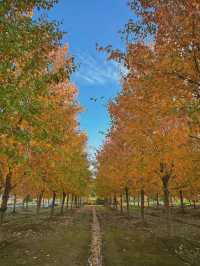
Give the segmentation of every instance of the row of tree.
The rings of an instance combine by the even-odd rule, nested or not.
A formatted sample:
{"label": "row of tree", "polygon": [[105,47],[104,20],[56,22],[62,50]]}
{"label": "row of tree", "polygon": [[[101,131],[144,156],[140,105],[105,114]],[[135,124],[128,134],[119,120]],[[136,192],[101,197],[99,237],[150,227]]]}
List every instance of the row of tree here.
{"label": "row of tree", "polygon": [[127,72],[122,79],[122,89],[116,98],[109,105],[109,109],[112,125],[107,135],[105,143],[97,154],[97,189],[99,194],[107,198],[118,198],[125,194],[128,207],[129,195],[135,196],[140,193],[142,218],[144,218],[144,196],[155,198],[163,197],[167,215],[169,214],[169,204],[170,194],[176,197],[180,196],[183,208],[183,197],[195,201],[199,199],[200,187],[200,92],[200,2],[196,0],[167,0],[163,1],[157,0],[132,0],[129,4],[131,9],[134,13],[134,20],[130,20],[123,31],[127,45],[127,49],[125,53],[107,47],[106,49],[109,54],[109,58],[116,60],[125,66]]}
{"label": "row of tree", "polygon": [[82,111],[76,99],[77,89],[70,83],[70,76],[74,69],[73,59],[68,53],[68,45],[61,46],[62,33],[55,22],[50,22],[43,18],[37,20],[32,17],[34,8],[43,9],[49,9],[58,1],[52,0],[11,1],[7,0],[1,3],[0,10],[0,48],[1,52],[0,57],[1,62],[0,69],[0,191],[2,195],[0,212],[2,222],[7,207],[10,194],[23,198],[28,197],[37,198],[37,211],[39,211],[42,199],[53,197],[54,203],[56,195],[63,194],[63,202],[69,193],[75,197],[80,197],[87,193],[88,182],[90,177],[88,160],[86,152],[86,144],[87,138],[85,134],[78,129],[77,115]]}

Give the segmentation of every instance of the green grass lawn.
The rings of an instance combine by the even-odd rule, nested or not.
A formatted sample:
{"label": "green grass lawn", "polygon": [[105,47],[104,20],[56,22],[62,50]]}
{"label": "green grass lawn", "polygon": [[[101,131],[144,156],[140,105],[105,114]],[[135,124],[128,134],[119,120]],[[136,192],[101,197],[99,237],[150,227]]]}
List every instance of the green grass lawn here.
{"label": "green grass lawn", "polygon": [[[200,209],[187,209],[184,215],[180,212],[180,209],[173,209],[171,217],[171,225],[170,236],[162,208],[145,208],[145,224],[141,223],[139,208],[132,208],[130,217],[115,211],[102,207],[96,207],[98,217],[100,222],[103,242],[103,266],[182,266],[186,265],[195,266],[200,266]],[[91,207],[85,207],[80,209],[68,210],[64,216],[59,215],[59,206],[55,210],[55,217],[49,218],[49,209],[42,209],[39,216],[35,216],[35,209],[21,210],[14,215],[8,214],[3,225],[0,228],[0,266],[15,266],[19,265],[34,266],[73,266],[78,265],[83,266],[87,266],[90,253],[92,213],[91,212]]]}
{"label": "green grass lawn", "polygon": [[49,210],[42,210],[38,218],[30,211],[16,214],[14,217],[8,216],[6,222],[0,229],[0,266],[13,266],[22,265],[31,266],[35,265],[48,266],[52,265],[57,266],[62,266],[87,265],[89,254],[91,234],[90,230],[91,214],[88,209],[83,210],[69,211],[63,216],[56,216],[49,220]]}
{"label": "green grass lawn", "polygon": [[98,216],[100,220],[103,237],[103,243],[104,265],[109,266],[176,266],[191,265],[196,266],[200,265],[200,242],[196,240],[200,238],[199,229],[184,223],[172,222],[172,233],[169,237],[163,217],[154,216],[149,215],[146,218],[146,223],[142,224],[138,215],[138,211],[132,213],[130,218],[122,215],[118,212],[106,209],[99,208],[98,212]]}

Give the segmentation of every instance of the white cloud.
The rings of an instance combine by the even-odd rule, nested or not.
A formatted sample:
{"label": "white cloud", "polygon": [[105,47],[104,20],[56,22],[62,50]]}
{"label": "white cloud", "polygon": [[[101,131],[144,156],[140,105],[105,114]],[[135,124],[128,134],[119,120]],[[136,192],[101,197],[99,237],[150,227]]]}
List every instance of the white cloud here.
{"label": "white cloud", "polygon": [[84,54],[82,53],[77,56],[77,60],[80,65],[80,67],[73,76],[76,81],[83,82],[90,85],[106,85],[112,83],[119,83],[121,76],[122,69],[119,64],[116,63],[112,61],[107,61],[106,59],[102,59],[101,57],[96,58],[88,54]]}

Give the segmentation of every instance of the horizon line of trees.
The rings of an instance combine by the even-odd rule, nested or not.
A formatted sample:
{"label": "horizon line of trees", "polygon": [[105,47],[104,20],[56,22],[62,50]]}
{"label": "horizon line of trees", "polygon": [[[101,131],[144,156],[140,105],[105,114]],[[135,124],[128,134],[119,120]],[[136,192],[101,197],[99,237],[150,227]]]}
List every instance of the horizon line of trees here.
{"label": "horizon line of trees", "polygon": [[0,219],[2,223],[6,211],[10,195],[20,198],[32,197],[37,199],[37,214],[41,206],[42,198],[53,198],[54,203],[57,195],[62,194],[63,202],[70,193],[74,198],[79,199],[88,193],[88,185],[90,181],[89,161],[86,150],[87,135],[80,131],[77,116],[82,110],[77,100],[77,88],[70,82],[70,77],[75,69],[73,58],[68,52],[68,45],[61,45],[63,34],[59,29],[58,23],[41,18],[36,20],[32,17],[34,9],[51,9],[57,1],[53,0],[45,0],[15,1],[5,0],[0,5],[0,101],[0,192],[2,196],[0,210]]}
{"label": "horizon line of trees", "polygon": [[163,197],[167,218],[170,213],[170,196],[180,197],[182,209],[184,198],[194,202],[199,200],[200,190],[200,79],[200,4],[198,0],[167,0],[163,1],[155,0],[130,0],[129,5],[134,15],[134,19],[129,21],[125,27],[123,33],[127,48],[125,53],[108,47],[98,49],[108,52],[108,59],[117,61],[128,70],[121,80],[122,90],[109,105],[109,111],[111,119],[111,126],[104,143],[97,154],[97,178],[96,183],[98,195],[116,201],[122,202],[123,195],[126,198],[128,212],[129,210],[129,197],[136,197],[140,194],[141,217],[144,221],[144,197],[155,198]]}

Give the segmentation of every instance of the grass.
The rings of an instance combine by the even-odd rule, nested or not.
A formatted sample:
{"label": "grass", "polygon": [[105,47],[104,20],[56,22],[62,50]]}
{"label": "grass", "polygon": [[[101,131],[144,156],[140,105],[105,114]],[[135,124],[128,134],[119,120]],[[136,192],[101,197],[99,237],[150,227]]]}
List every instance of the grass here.
{"label": "grass", "polygon": [[[100,221],[103,241],[103,266],[200,266],[200,209],[187,208],[184,214],[181,213],[179,208],[173,208],[171,218],[170,235],[162,208],[145,208],[145,223],[141,222],[139,209],[132,207],[130,217],[113,210],[102,207],[97,207],[97,214]],[[6,216],[5,222],[0,228],[0,265],[5,266],[16,266],[20,265],[33,266],[76,266],[74,265],[86,266],[89,257],[91,237],[91,225],[92,219],[91,212],[91,208],[87,207],[66,212],[64,216],[59,215],[59,206],[55,210],[55,217],[49,218],[49,209],[42,209],[39,216],[35,216],[35,209],[21,210],[14,215],[10,213]]]}
{"label": "grass", "polygon": [[49,219],[49,212],[46,210],[42,210],[41,214],[37,217],[30,211],[17,214],[14,217],[8,216],[5,224],[0,229],[0,265],[5,266],[15,266],[20,265],[33,266],[52,266],[50,265],[58,266],[67,265],[71,266],[80,265],[80,266],[87,265],[87,260],[89,256],[89,247],[91,235],[90,229],[91,213],[86,209],[83,210],[69,211],[63,216],[58,215],[51,219]]}
{"label": "grass", "polygon": [[[171,235],[169,235],[163,215],[162,210],[148,209],[145,224],[141,223],[138,210],[137,208],[132,210],[131,217],[129,218],[113,210],[99,208],[98,215],[101,223],[101,227],[103,235],[103,243],[104,265],[109,266],[174,266],[191,265],[196,266],[200,265],[200,235],[199,230],[195,225],[193,216],[186,214],[185,218],[177,211],[176,216],[174,210],[174,216],[179,221],[172,220],[171,225]],[[192,217],[190,223],[188,224],[189,217]],[[196,219],[197,225],[198,223],[198,219]]]}

